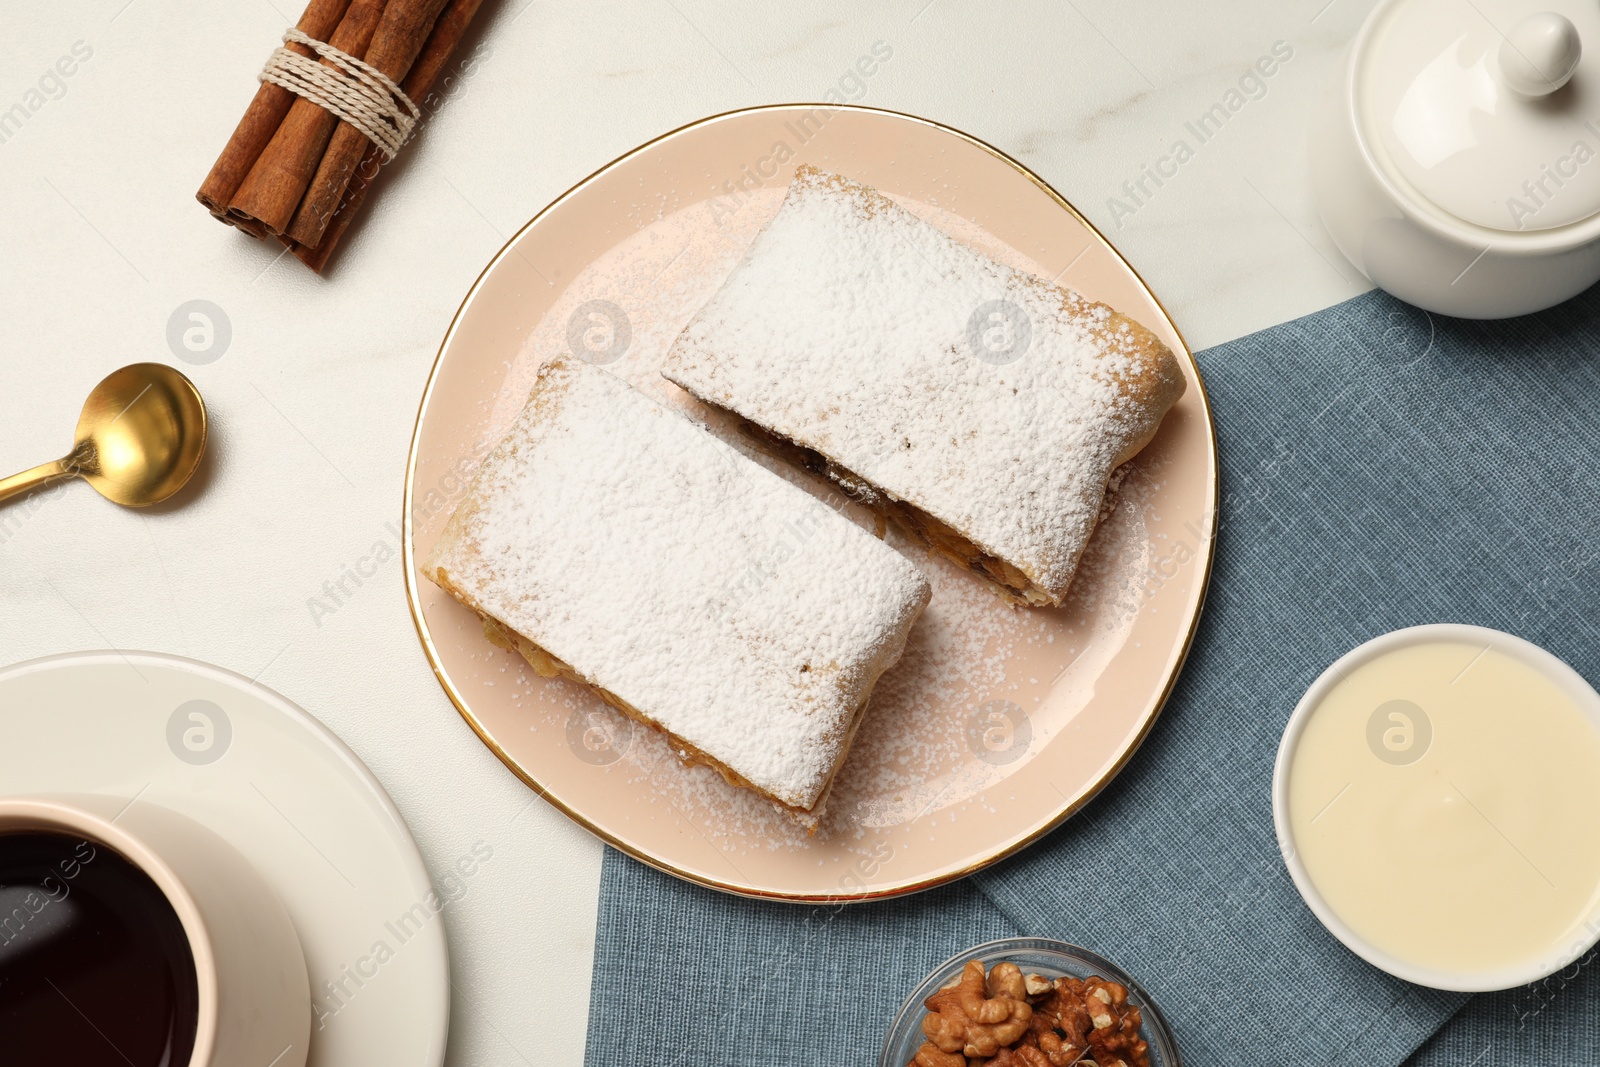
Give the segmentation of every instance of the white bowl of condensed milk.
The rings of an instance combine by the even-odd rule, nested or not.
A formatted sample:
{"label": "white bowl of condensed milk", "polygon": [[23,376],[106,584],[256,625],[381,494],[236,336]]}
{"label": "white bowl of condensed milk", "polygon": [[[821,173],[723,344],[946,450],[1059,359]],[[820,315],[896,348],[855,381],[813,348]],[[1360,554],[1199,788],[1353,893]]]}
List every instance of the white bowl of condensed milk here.
{"label": "white bowl of condensed milk", "polygon": [[1562,969],[1600,941],[1600,694],[1562,660],[1521,638],[1474,625],[1436,624],[1399,630],[1366,642],[1337,660],[1310,687],[1292,714],[1278,752],[1273,783],[1275,830],[1288,870],[1311,911],[1350,950],[1390,974],[1421,985],[1455,991],[1487,991],[1525,985]]}

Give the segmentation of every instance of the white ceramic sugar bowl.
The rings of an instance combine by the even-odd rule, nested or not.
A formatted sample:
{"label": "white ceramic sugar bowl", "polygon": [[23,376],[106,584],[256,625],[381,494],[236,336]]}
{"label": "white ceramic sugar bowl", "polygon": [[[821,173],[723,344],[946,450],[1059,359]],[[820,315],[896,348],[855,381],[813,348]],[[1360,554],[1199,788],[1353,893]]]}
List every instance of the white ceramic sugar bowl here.
{"label": "white ceramic sugar bowl", "polygon": [[1342,252],[1378,286],[1426,310],[1470,318],[1500,318],[1533,312],[1559,303],[1600,280],[1600,0],[1380,0],[1350,46],[1314,115],[1310,140],[1312,181],[1322,219]]}

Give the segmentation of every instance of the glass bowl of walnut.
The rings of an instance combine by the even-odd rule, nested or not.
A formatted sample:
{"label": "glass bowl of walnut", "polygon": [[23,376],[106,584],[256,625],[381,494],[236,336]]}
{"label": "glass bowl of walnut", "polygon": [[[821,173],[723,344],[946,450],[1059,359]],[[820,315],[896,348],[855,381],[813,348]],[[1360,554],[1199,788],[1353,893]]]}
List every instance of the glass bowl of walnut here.
{"label": "glass bowl of walnut", "polygon": [[879,1060],[880,1067],[1179,1067],[1182,1062],[1166,1020],[1142,987],[1115,964],[1083,948],[1051,939],[1013,938],[985,943],[955,956],[934,970],[909,996],[892,1023]]}

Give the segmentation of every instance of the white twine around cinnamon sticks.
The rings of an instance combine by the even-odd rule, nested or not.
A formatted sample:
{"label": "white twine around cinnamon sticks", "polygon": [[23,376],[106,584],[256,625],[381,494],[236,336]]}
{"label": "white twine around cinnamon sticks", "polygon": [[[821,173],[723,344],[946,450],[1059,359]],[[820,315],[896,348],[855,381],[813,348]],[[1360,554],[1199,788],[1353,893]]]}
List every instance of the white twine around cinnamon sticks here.
{"label": "white twine around cinnamon sticks", "polygon": [[257,80],[275,84],[320,106],[356,128],[384,153],[386,160],[392,160],[409,137],[422,112],[396,83],[377,69],[339,49],[292,27],[283,36],[284,45],[301,44],[334,65],[328,66],[281,46],[269,58]]}

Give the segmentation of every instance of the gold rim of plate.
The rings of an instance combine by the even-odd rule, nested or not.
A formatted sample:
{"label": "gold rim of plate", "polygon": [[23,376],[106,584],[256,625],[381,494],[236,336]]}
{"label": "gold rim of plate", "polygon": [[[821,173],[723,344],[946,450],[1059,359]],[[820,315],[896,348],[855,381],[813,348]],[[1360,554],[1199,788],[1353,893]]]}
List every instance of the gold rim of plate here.
{"label": "gold rim of plate", "polygon": [[[956,881],[1031,846],[1084,807],[1123,770],[1148,737],[1182,671],[1203,614],[1213,567],[1220,498],[1215,422],[1201,370],[1186,339],[1157,294],[1100,230],[1047,182],[1005,152],[959,129],[905,112],[849,104],[785,103],[734,109],[692,121],[649,140],[600,167],[552,200],[506,241],[472,283],[441,340],[416,416],[406,469],[402,523],[402,544],[406,595],[411,617],[432,671],[456,709],[480,739],[535,794],[608,845],[666,874],[738,896],[796,903],[851,903],[899,897]],[[413,543],[414,480],[422,425],[446,351],[462,317],[488,275],[530,229],[579,190],[626,161],[664,141],[735,116],[799,108],[862,112],[894,117],[924,125],[971,144],[1022,174],[1081,224],[1088,233],[1125,266],[1158,309],[1180,344],[1181,354],[1200,383],[1200,398],[1211,442],[1210,475],[1212,490],[1210,522],[1202,543],[1205,557],[1199,595],[1180,653],[1158,696],[1144,712],[1139,732],[1114,765],[1076,800],[1064,803],[1054,816],[1026,838],[997,848],[961,868],[929,878],[913,879],[860,893],[792,894],[737,885],[681,869],[620,840],[552,793],[494,740],[476,717],[443,668],[419,601]]]}

